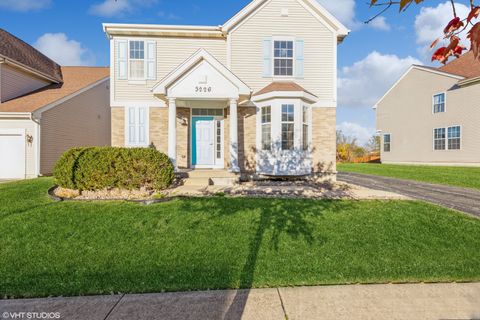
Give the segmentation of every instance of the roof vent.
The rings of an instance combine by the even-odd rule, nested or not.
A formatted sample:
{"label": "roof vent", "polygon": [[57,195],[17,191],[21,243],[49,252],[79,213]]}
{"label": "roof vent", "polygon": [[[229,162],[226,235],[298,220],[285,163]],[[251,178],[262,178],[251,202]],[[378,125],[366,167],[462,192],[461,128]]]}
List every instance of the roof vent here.
{"label": "roof vent", "polygon": [[289,9],[287,8],[282,8],[281,11],[281,16],[284,17],[288,17],[289,15]]}

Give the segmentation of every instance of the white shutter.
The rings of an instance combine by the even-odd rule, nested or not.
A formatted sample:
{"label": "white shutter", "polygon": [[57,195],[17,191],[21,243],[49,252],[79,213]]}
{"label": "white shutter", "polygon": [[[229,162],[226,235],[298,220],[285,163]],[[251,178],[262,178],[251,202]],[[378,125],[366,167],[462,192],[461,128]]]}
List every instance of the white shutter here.
{"label": "white shutter", "polygon": [[128,108],[128,145],[135,145],[137,140],[136,137],[136,108],[132,107]]}
{"label": "white shutter", "polygon": [[118,75],[118,79],[123,80],[127,79],[127,63],[128,45],[128,41],[126,40],[118,40],[117,42],[118,50],[117,55],[118,71],[117,69]]}
{"label": "white shutter", "polygon": [[146,67],[147,73],[147,79],[150,80],[156,80],[156,42],[154,41],[147,41],[146,43],[147,51],[146,49],[147,55],[146,53],[147,60],[146,58],[147,69]]}
{"label": "white shutter", "polygon": [[273,39],[270,38],[263,40],[263,77],[271,77],[272,75],[272,40]]}
{"label": "white shutter", "polygon": [[138,108],[138,144],[141,145],[145,146],[147,144],[146,137],[146,108],[142,107],[143,108]]}
{"label": "white shutter", "polygon": [[295,51],[296,60],[295,63],[295,76],[299,78],[303,78],[304,76],[304,40],[296,40]]}

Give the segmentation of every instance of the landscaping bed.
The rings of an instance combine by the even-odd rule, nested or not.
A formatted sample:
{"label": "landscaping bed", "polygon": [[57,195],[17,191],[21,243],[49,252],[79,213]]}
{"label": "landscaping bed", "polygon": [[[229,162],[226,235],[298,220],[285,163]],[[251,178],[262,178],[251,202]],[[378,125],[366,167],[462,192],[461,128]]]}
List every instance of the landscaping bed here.
{"label": "landscaping bed", "polygon": [[480,281],[480,221],[450,210],[420,202],[408,201],[349,201],[262,199],[218,197],[189,199],[185,198],[148,206],[125,202],[55,202],[47,197],[46,190],[54,183],[52,178],[0,184],[0,297],[37,297],[195,290],[359,283]]}

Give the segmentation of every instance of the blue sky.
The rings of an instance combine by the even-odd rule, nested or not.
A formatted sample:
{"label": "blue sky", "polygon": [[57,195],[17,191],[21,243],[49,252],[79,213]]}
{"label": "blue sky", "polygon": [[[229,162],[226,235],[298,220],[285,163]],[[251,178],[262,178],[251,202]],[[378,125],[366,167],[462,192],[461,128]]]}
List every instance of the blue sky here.
{"label": "blue sky", "polygon": [[[362,23],[377,12],[366,4],[367,0],[317,0],[353,31],[339,47],[339,90],[338,127],[348,134],[357,136],[364,143],[375,130],[375,117],[371,108],[374,103],[412,63],[421,63],[430,64],[428,60],[430,53],[426,48],[435,38],[441,35],[441,31],[450,18],[451,12],[448,2],[431,0],[425,3],[424,8],[413,6],[405,13],[399,14],[397,10],[392,10],[368,26]],[[201,2],[190,0],[108,0],[0,0],[1,27],[36,47],[61,64],[76,64],[105,66],[109,64],[109,53],[108,42],[100,26],[104,22],[176,24],[211,25],[221,25],[251,1],[249,0],[205,0]],[[467,10],[460,6],[460,11]]]}

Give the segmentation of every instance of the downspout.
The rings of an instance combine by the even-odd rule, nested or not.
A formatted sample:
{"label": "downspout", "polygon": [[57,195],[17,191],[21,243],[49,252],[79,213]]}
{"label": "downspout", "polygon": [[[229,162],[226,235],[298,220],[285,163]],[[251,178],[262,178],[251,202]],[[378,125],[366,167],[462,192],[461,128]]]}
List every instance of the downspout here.
{"label": "downspout", "polygon": [[40,152],[41,134],[41,130],[40,117],[39,119],[35,119],[33,113],[30,113],[30,120],[35,123],[35,128],[36,140],[34,140],[35,146],[35,155],[36,153],[35,160],[36,158],[35,165],[35,174],[38,178],[41,176],[40,171]]}

